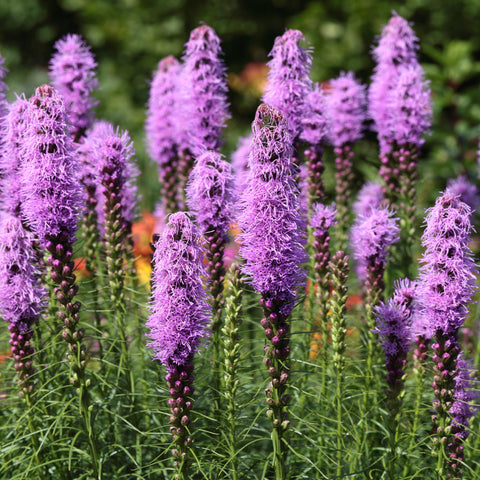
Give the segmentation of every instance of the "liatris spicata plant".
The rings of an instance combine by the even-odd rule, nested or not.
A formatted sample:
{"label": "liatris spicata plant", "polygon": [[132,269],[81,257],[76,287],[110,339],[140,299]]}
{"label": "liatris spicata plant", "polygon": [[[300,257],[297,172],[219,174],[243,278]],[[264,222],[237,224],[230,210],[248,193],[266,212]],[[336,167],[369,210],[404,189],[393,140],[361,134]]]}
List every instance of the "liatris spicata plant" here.
{"label": "liatris spicata plant", "polygon": [[386,398],[386,403],[388,411],[387,423],[388,433],[388,450],[384,464],[389,477],[393,479],[397,478],[397,457],[396,452],[398,440],[398,430],[400,409],[402,405],[407,358],[412,342],[411,328],[412,318],[411,304],[413,299],[412,287],[407,280],[402,283],[398,284],[393,297],[386,302],[382,302],[375,308],[376,322],[375,331],[378,335],[380,343],[385,355],[385,364],[387,372],[386,381],[387,385]]}
{"label": "liatris spicata plant", "polygon": [[19,217],[3,212],[0,221],[0,311],[3,319],[9,323],[10,341],[10,350],[15,362],[14,366],[18,379],[19,395],[26,400],[28,422],[33,448],[33,455],[38,465],[38,439],[35,426],[36,421],[32,406],[35,400],[35,382],[34,378],[35,370],[34,365],[35,349],[32,343],[35,328],[45,304],[46,293],[40,284],[40,272],[37,266],[38,255],[33,246],[33,235],[25,229]]}
{"label": "liatris spicata plant", "polygon": [[162,190],[162,198],[165,211],[172,213],[179,209],[178,200],[178,169],[179,157],[175,119],[176,111],[180,106],[176,104],[178,93],[178,85],[181,69],[181,64],[174,56],[168,56],[160,61],[154,74],[150,89],[147,116],[145,126],[147,149],[150,156],[157,164],[159,172],[159,178]]}
{"label": "liatris spicata plant", "polygon": [[33,246],[33,235],[23,227],[21,219],[9,213],[2,213],[0,228],[0,309],[3,319],[8,322],[11,335],[10,344],[15,363],[15,367],[19,379],[20,395],[25,396],[30,401],[34,385],[32,380],[34,355],[35,351],[31,342],[35,325],[38,321],[44,306],[46,293],[40,284],[40,271],[37,266],[38,256]]}
{"label": "liatris spicata plant", "polygon": [[286,409],[290,397],[286,393],[290,368],[288,362],[289,352],[289,324],[287,320],[294,306],[297,296],[296,289],[304,283],[305,271],[302,265],[307,260],[304,245],[304,220],[299,212],[298,190],[295,181],[297,170],[292,160],[292,140],[285,116],[276,108],[263,104],[258,107],[252,129],[254,135],[249,162],[250,169],[247,186],[241,198],[241,211],[238,222],[242,232],[240,254],[246,260],[242,270],[250,277],[256,291],[260,293],[264,318],[260,321],[269,342],[265,347],[265,364],[272,379],[266,390],[268,408],[267,414],[273,421],[272,437],[274,452],[274,466],[278,480],[286,478],[285,462],[286,446],[283,437],[289,424]]}
{"label": "liatris spicata plant", "polygon": [[95,70],[97,65],[89,47],[79,34],[69,34],[56,42],[54,47],[56,51],[50,62],[50,78],[53,86],[64,98],[68,115],[71,125],[71,134],[77,143],[92,123],[93,115],[93,109],[98,103],[92,98],[92,93],[98,86]]}
{"label": "liatris spicata plant", "polygon": [[328,206],[320,203],[313,204],[313,210],[310,221],[310,226],[313,237],[312,248],[313,246],[313,284],[311,287],[314,291],[314,304],[316,308],[312,310],[315,316],[315,323],[312,327],[314,332],[312,342],[315,346],[315,350],[318,350],[317,344],[318,336],[316,333],[317,328],[320,328],[321,345],[320,356],[323,362],[322,377],[322,393],[326,387],[326,368],[328,357],[327,343],[328,333],[328,320],[327,316],[328,312],[327,303],[330,296],[330,285],[329,264],[331,256],[329,247],[330,239],[329,229],[336,223],[335,218],[336,212],[335,205]]}
{"label": "liatris spicata plant", "polygon": [[125,369],[128,389],[132,390],[134,382],[130,366],[125,319],[127,306],[124,289],[126,274],[124,267],[124,261],[130,266],[133,262],[131,248],[132,243],[131,228],[136,209],[136,187],[134,183],[136,168],[132,162],[134,151],[133,145],[127,132],[116,129],[110,124],[104,123],[95,139],[95,160],[97,167],[97,180],[101,185],[100,191],[103,198],[103,215],[106,273],[106,285],[115,315],[116,332],[111,334],[112,338],[118,338],[120,345],[120,349],[114,349],[113,352],[120,352],[121,361],[117,358],[118,364]]}
{"label": "liatris spicata plant", "polygon": [[330,311],[332,349],[333,353],[332,357],[336,380],[335,402],[337,427],[336,436],[336,474],[339,478],[342,473],[342,461],[344,454],[344,441],[345,431],[343,419],[344,399],[344,380],[345,358],[344,354],[346,349],[346,345],[345,341],[347,330],[345,317],[347,296],[348,289],[347,285],[349,269],[348,264],[349,257],[342,251],[337,251],[331,259],[329,263],[329,268],[332,291],[328,304]]}
{"label": "liatris spicata plant", "polygon": [[353,153],[352,145],[362,137],[363,124],[366,116],[366,96],[365,87],[356,80],[352,72],[342,72],[339,77],[330,81],[330,87],[325,96],[325,111],[328,127],[328,139],[334,147],[336,171],[335,200],[337,208],[337,237],[338,243],[337,247],[341,250],[345,250],[347,246],[347,233],[350,222],[349,212],[353,178]]}
{"label": "liatris spicata plant", "polygon": [[432,344],[434,367],[434,377],[432,385],[434,390],[435,400],[433,404],[435,411],[433,418],[434,426],[434,445],[437,455],[436,473],[440,479],[446,475],[455,479],[459,474],[459,464],[456,459],[447,455],[447,446],[452,440],[452,422],[449,413],[454,401],[455,384],[458,371],[457,361],[461,351],[458,335],[468,313],[468,307],[476,290],[476,269],[469,246],[471,230],[470,208],[456,196],[447,190],[437,199],[434,207],[428,210],[425,222],[425,230],[421,240],[425,250],[421,263],[419,278],[419,305],[422,321],[434,339]]}
{"label": "liatris spicata plant", "polygon": [[287,119],[289,132],[293,142],[296,143],[302,130],[302,121],[307,110],[306,97],[312,89],[312,82],[309,76],[312,64],[311,47],[304,48],[299,44],[306,41],[303,33],[298,30],[288,29],[283,35],[276,38],[272,49],[268,56],[272,58],[268,63],[269,71],[266,85],[262,100],[266,104],[278,108]]}
{"label": "liatris spicata plant", "polygon": [[148,335],[151,340],[146,346],[153,348],[154,359],[159,359],[168,371],[166,378],[170,395],[169,404],[171,408],[170,429],[174,439],[175,447],[172,451],[176,461],[176,480],[188,480],[188,468],[191,461],[188,454],[192,442],[189,429],[193,404],[193,359],[203,340],[209,336],[208,326],[211,308],[201,281],[206,272],[203,262],[203,253],[200,243],[200,234],[197,228],[184,212],[171,214],[163,232],[154,243],[151,302],[149,307],[150,313],[147,326],[150,330]]}
{"label": "liatris spicata plant", "polygon": [[430,129],[432,113],[431,96],[428,82],[424,77],[424,72],[417,59],[418,40],[408,22],[394,12],[393,16],[383,31],[377,47],[373,51],[374,58],[377,63],[369,91],[369,113],[374,122],[378,134],[381,165],[379,173],[384,183],[384,192],[391,206],[397,211],[402,223],[402,241],[399,245],[403,250],[394,252],[399,264],[407,273],[411,252],[416,226],[416,191],[418,152],[424,141],[423,135]]}
{"label": "liatris spicata plant", "polygon": [[[370,388],[373,383],[374,367],[379,361],[380,354],[377,347],[377,337],[374,332],[375,326],[374,308],[383,300],[383,292],[385,287],[384,274],[389,254],[387,248],[397,241],[399,236],[398,220],[388,208],[380,207],[371,209],[368,215],[357,217],[354,222],[351,233],[351,244],[354,258],[357,263],[357,276],[361,281],[362,293],[366,318],[367,332],[363,332],[366,337],[366,362],[365,381],[362,410],[364,416],[369,402],[377,403],[370,398],[371,394]],[[368,428],[368,419],[366,416],[362,424],[362,437],[361,446],[366,441]],[[355,471],[357,458],[355,456],[355,461],[352,465],[352,471]]]}
{"label": "liatris spicata plant", "polygon": [[[185,139],[179,146],[185,150],[189,149],[193,156],[197,156],[207,150],[219,152],[222,142],[222,131],[229,116],[227,97],[226,69],[222,59],[223,53],[220,46],[220,40],[215,31],[209,25],[201,25],[191,32],[189,40],[186,44],[184,54],[182,59],[184,64],[181,79],[181,106],[183,110],[179,118],[185,123],[183,129],[188,144],[184,145]],[[188,176],[190,172],[184,172]]]}
{"label": "liatris spicata plant", "polygon": [[187,186],[187,202],[191,211],[195,213],[197,223],[205,240],[209,290],[212,300],[212,309],[213,321],[211,326],[213,341],[214,376],[213,381],[214,394],[218,410],[220,401],[219,393],[220,387],[219,367],[220,361],[220,342],[221,316],[224,302],[223,293],[225,275],[224,258],[225,247],[228,242],[228,229],[234,218],[234,193],[233,174],[231,165],[216,152],[206,151],[197,158]]}
{"label": "liatris spicata plant", "polygon": [[[89,407],[88,382],[85,374],[86,358],[86,349],[83,341],[84,329],[78,328],[80,303],[74,299],[79,289],[74,272],[73,249],[77,225],[77,217],[81,207],[81,187],[77,174],[78,169],[74,155],[73,144],[68,127],[66,109],[62,98],[50,85],[44,85],[36,89],[35,95],[30,98],[28,108],[23,116],[26,126],[20,149],[21,161],[21,204],[22,214],[40,246],[48,251],[47,263],[54,287],[52,292],[56,303],[56,317],[63,322],[62,337],[68,344],[69,351],[68,356],[72,372],[70,382],[78,391],[80,412],[83,418],[85,431],[89,446],[92,472],[97,476],[99,469],[95,433],[93,428],[91,411]],[[55,331],[56,325],[50,326]]]}
{"label": "liatris spicata plant", "polygon": [[308,194],[309,210],[311,210],[312,205],[317,202],[323,202],[325,194],[322,176],[324,171],[324,167],[322,159],[323,155],[323,145],[326,139],[328,131],[327,121],[325,115],[325,96],[320,86],[317,83],[314,88],[308,93],[306,100],[306,111],[302,120],[302,130],[299,138],[309,144],[304,151],[306,160],[308,184]]}

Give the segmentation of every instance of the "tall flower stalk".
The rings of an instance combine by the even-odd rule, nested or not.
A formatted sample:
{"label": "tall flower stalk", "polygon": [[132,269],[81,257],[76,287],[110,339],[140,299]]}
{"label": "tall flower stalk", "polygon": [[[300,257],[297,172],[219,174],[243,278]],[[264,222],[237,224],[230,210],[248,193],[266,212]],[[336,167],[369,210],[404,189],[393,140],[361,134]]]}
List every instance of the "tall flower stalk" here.
{"label": "tall flower stalk", "polygon": [[325,96],[325,113],[328,125],[328,139],[334,148],[336,172],[335,199],[337,210],[337,230],[336,235],[338,249],[345,251],[347,247],[348,237],[348,227],[351,223],[350,214],[350,201],[352,190],[352,183],[354,179],[353,168],[353,143],[359,140],[363,135],[363,125],[366,115],[366,96],[365,87],[356,80],[352,72],[342,73],[339,77],[330,81],[330,87]]}
{"label": "tall flower stalk", "polygon": [[189,40],[186,44],[183,58],[183,67],[181,77],[181,85],[177,108],[181,109],[175,117],[177,128],[180,156],[179,170],[183,179],[181,189],[185,188],[194,163],[194,158],[207,150],[218,152],[222,144],[222,132],[230,115],[227,94],[226,69],[222,58],[223,54],[220,44],[220,40],[213,28],[207,25],[202,25],[191,31]]}
{"label": "tall flower stalk", "polygon": [[388,451],[385,463],[385,467],[389,478],[393,479],[397,478],[397,456],[398,430],[400,418],[400,411],[403,400],[404,383],[406,372],[407,358],[412,342],[411,328],[412,320],[412,305],[415,295],[415,285],[405,280],[396,284],[393,297],[386,302],[382,302],[375,310],[376,318],[376,332],[385,355],[385,364],[387,372],[386,381],[387,385],[386,398],[386,403],[388,411],[387,423],[388,433]]}
{"label": "tall flower stalk", "polygon": [[174,56],[168,56],[160,61],[154,74],[150,89],[147,116],[145,127],[147,147],[150,157],[158,164],[159,178],[162,190],[163,209],[170,214],[179,210],[178,175],[179,156],[178,147],[178,141],[176,133],[175,115],[179,113],[174,110],[180,107],[176,103],[178,92],[178,83],[181,70],[181,64]]}
{"label": "tall flower stalk", "polygon": [[[265,104],[270,105],[280,110],[287,120],[289,132],[293,142],[297,144],[302,128],[302,121],[308,108],[306,102],[307,96],[312,89],[312,82],[309,76],[312,64],[311,51],[310,47],[305,48],[300,44],[305,42],[305,37],[299,30],[287,29],[285,33],[275,39],[274,45],[268,56],[272,58],[268,63],[269,71],[266,85],[262,100]],[[297,155],[296,150],[292,154]]]}
{"label": "tall flower stalk", "polygon": [[[399,229],[397,224],[398,220],[387,208],[371,208],[367,215],[362,215],[356,218],[351,232],[353,256],[357,263],[357,274],[361,282],[366,318],[366,329],[364,341],[366,345],[366,360],[365,385],[363,393],[362,412],[363,419],[362,426],[362,438],[360,448],[364,447],[367,440],[368,422],[367,412],[369,404],[372,400],[371,386],[374,382],[374,375],[378,377],[375,368],[380,362],[380,354],[378,350],[374,309],[383,299],[383,293],[385,286],[384,275],[388,257],[388,252],[387,248],[398,240]],[[355,470],[358,459],[356,456],[351,469]]]}
{"label": "tall flower stalk", "polygon": [[313,204],[318,202],[323,203],[325,194],[323,180],[322,176],[324,171],[323,159],[323,147],[327,137],[328,129],[327,121],[325,115],[325,96],[320,86],[317,83],[314,88],[308,93],[306,100],[306,111],[302,120],[302,130],[300,135],[300,139],[306,142],[307,146],[304,151],[306,162],[308,185],[308,197],[309,211],[311,211]]}
{"label": "tall flower stalk", "polygon": [[261,321],[268,342],[265,346],[265,364],[271,377],[266,393],[268,406],[267,413],[273,424],[272,438],[274,454],[274,464],[277,480],[285,479],[287,475],[285,461],[287,451],[284,436],[289,424],[286,408],[290,398],[286,391],[290,373],[289,356],[289,326],[288,319],[297,298],[296,288],[304,284],[305,274],[302,264],[307,260],[304,245],[304,221],[299,212],[298,190],[295,181],[297,170],[292,161],[292,143],[286,119],[279,110],[263,103],[258,109],[253,124],[254,135],[249,162],[250,169],[247,186],[241,198],[241,212],[239,216],[239,225],[242,231],[240,255],[246,260],[242,271],[250,277],[256,291],[260,293],[264,317]]}
{"label": "tall flower stalk", "polygon": [[50,77],[53,87],[64,97],[68,117],[71,124],[71,133],[75,142],[79,142],[91,124],[94,116],[93,109],[97,104],[91,94],[98,86],[95,70],[97,65],[89,47],[79,34],[69,34],[56,42],[54,47],[56,51],[50,62]]}
{"label": "tall flower stalk", "polygon": [[430,129],[432,113],[431,96],[428,82],[424,77],[424,72],[417,59],[418,40],[408,22],[394,12],[393,16],[383,30],[378,44],[373,50],[373,55],[377,64],[369,91],[369,112],[378,133],[381,165],[379,173],[384,183],[384,192],[392,208],[397,211],[402,223],[401,241],[393,252],[401,268],[407,269],[412,253],[412,247],[416,229],[416,197],[417,169],[419,150],[424,142],[423,136]]}
{"label": "tall flower stalk", "polygon": [[434,339],[432,344],[434,367],[433,387],[435,398],[433,405],[435,412],[433,417],[434,425],[434,450],[437,456],[436,478],[458,478],[460,466],[455,456],[448,455],[448,446],[452,441],[452,421],[450,413],[455,400],[456,378],[458,374],[458,360],[461,350],[458,335],[468,313],[468,307],[476,290],[476,269],[469,246],[471,230],[470,208],[457,197],[448,190],[436,200],[435,206],[428,211],[425,222],[425,230],[421,241],[426,250],[421,260],[420,275],[419,305],[422,321]]}
{"label": "tall flower stalk", "polygon": [[66,111],[62,98],[50,85],[44,85],[36,89],[35,95],[30,98],[28,108],[25,114],[26,129],[21,148],[22,165],[20,182],[22,199],[21,208],[22,214],[40,246],[47,250],[47,261],[53,286],[53,295],[56,302],[57,318],[63,322],[62,337],[67,342],[69,350],[68,357],[72,373],[70,382],[78,390],[80,412],[82,416],[90,452],[91,467],[96,479],[101,475],[88,391],[89,382],[85,371],[87,355],[83,339],[85,330],[78,325],[80,317],[80,303],[74,299],[78,289],[74,272],[73,249],[77,225],[77,218],[81,204],[81,188],[78,178],[73,146],[68,128]]}
{"label": "tall flower stalk", "polygon": [[132,162],[134,150],[127,131],[121,132],[110,124],[105,123],[95,142],[95,157],[97,168],[98,182],[102,185],[99,192],[102,196],[103,208],[103,219],[106,270],[105,287],[108,292],[115,318],[116,332],[111,334],[113,338],[117,337],[121,348],[115,347],[113,352],[119,352],[120,356],[116,360],[121,371],[124,370],[128,389],[133,396],[135,383],[130,363],[130,355],[128,350],[126,325],[127,301],[125,297],[125,285],[126,273],[123,262],[131,263],[131,227],[135,213],[136,205],[136,187],[133,182],[136,170]]}
{"label": "tall flower stalk", "polygon": [[211,326],[213,341],[213,385],[217,414],[219,413],[220,406],[221,319],[224,302],[223,294],[225,275],[224,256],[225,248],[228,242],[228,233],[229,227],[233,220],[234,196],[233,172],[230,164],[223,159],[221,155],[215,152],[207,151],[199,156],[196,161],[187,186],[187,202],[191,211],[195,213],[197,222],[205,241],[209,291],[211,296],[213,321]]}
{"label": "tall flower stalk", "polygon": [[147,346],[153,348],[154,358],[160,360],[167,370],[166,379],[170,396],[168,403],[171,408],[170,427],[175,446],[172,452],[175,459],[176,471],[175,480],[185,480],[190,478],[188,473],[192,458],[190,452],[192,441],[190,436],[191,412],[193,405],[193,359],[201,344],[202,340],[209,336],[208,325],[211,308],[202,284],[202,278],[206,273],[203,263],[203,254],[200,243],[200,232],[184,212],[179,212],[171,215],[163,232],[154,243],[151,302],[149,308],[150,312],[147,326],[151,331],[147,334],[151,339]]}

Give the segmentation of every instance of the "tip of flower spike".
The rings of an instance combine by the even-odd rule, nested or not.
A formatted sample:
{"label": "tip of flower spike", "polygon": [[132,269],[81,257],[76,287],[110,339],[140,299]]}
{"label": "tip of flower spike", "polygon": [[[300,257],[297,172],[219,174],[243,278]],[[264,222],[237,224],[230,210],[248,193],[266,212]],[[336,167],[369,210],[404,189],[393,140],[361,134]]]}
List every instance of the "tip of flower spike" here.
{"label": "tip of flower spike", "polygon": [[158,65],[158,71],[163,73],[168,72],[170,68],[178,66],[180,63],[174,56],[170,55],[161,60]]}
{"label": "tip of flower spike", "polygon": [[189,43],[194,43],[200,48],[207,48],[207,46],[211,46],[213,44],[220,45],[220,40],[213,28],[207,25],[200,25],[200,26],[191,31]]}
{"label": "tip of flower spike", "polygon": [[283,124],[286,126],[286,120],[284,116],[280,110],[274,107],[267,104],[261,104],[258,108],[256,113],[256,117],[254,121],[253,126],[254,131],[259,130],[266,127],[274,127]]}
{"label": "tip of flower spike", "polygon": [[43,84],[35,90],[35,96],[31,98],[33,101],[35,97],[39,97],[43,98],[52,97],[54,93],[54,89],[51,85],[47,84]]}
{"label": "tip of flower spike", "polygon": [[182,212],[172,213],[168,218],[168,222],[165,228],[164,233],[165,238],[176,242],[181,241],[188,243],[196,243],[198,240],[198,235],[196,227],[186,213]]}

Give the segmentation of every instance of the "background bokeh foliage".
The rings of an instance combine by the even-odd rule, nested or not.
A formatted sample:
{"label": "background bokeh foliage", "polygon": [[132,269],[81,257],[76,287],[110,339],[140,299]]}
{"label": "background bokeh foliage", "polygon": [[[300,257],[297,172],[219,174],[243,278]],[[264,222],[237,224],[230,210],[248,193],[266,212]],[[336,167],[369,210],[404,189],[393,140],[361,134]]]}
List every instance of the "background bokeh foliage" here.
{"label": "background bokeh foliage", "polygon": [[[476,177],[476,156],[480,107],[480,31],[480,0],[436,0],[408,0],[403,2],[378,0],[335,1],[268,0],[213,0],[202,2],[194,0],[64,0],[3,0],[0,4],[0,50],[8,69],[9,99],[13,99],[15,92],[31,95],[35,87],[48,80],[47,69],[55,41],[66,33],[80,33],[91,47],[98,63],[98,75],[101,87],[96,96],[100,101],[96,115],[129,130],[134,141],[141,170],[142,207],[151,210],[158,195],[156,176],[151,174],[154,168],[145,154],[143,128],[150,78],[159,60],[169,54],[180,56],[190,31],[201,22],[211,25],[220,36],[229,74],[239,75],[250,62],[265,62],[275,37],[283,33],[286,28],[297,28],[303,31],[307,40],[314,48],[312,77],[316,81],[325,81],[344,70],[353,70],[361,80],[368,82],[372,72],[371,46],[394,10],[412,22],[421,44],[420,58],[430,80],[434,98],[434,124],[422,156],[430,161],[420,166],[422,192],[433,192],[420,200],[429,203],[448,178],[464,172]],[[235,147],[238,136],[247,132],[259,100],[259,94],[237,88],[231,90],[232,116],[226,135],[226,154]],[[359,169],[365,177],[375,172],[376,158],[375,136],[370,132],[360,148],[367,161]]]}

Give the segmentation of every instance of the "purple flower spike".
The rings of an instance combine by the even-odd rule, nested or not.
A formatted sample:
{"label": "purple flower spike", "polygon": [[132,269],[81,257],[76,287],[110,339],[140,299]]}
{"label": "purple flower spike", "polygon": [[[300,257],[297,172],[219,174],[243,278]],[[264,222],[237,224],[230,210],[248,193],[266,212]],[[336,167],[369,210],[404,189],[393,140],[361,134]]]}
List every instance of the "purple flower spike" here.
{"label": "purple flower spike", "polygon": [[305,272],[301,265],[307,260],[304,248],[303,220],[299,213],[298,189],[295,183],[296,168],[292,162],[292,144],[285,117],[276,108],[263,104],[258,109],[253,125],[254,136],[249,162],[250,171],[248,179],[248,185],[242,196],[243,211],[240,215],[239,224],[242,231],[240,252],[245,261],[244,272],[251,277],[254,287],[266,299],[273,299],[282,305],[282,313],[287,316],[293,307],[296,296],[295,289],[304,283]]}
{"label": "purple flower spike", "polygon": [[175,140],[175,127],[173,121],[173,117],[175,109],[175,100],[177,93],[179,74],[181,70],[180,62],[174,56],[168,56],[159,62],[158,67],[155,73],[151,84],[146,124],[145,125],[147,145],[148,152],[152,159],[160,166],[168,164],[177,154]]}
{"label": "purple flower spike", "polygon": [[326,96],[319,84],[315,84],[314,88],[307,95],[305,103],[305,114],[301,121],[302,128],[300,138],[311,145],[322,145],[327,137],[328,131],[328,125],[326,115]]}
{"label": "purple flower spike", "polygon": [[478,405],[473,405],[473,402],[477,401],[480,396],[480,393],[478,380],[475,376],[475,369],[471,361],[464,358],[463,354],[460,354],[457,360],[457,375],[455,379],[455,383],[454,402],[449,412],[453,418],[453,425],[455,430],[454,435],[465,441],[469,434],[468,428],[471,418],[477,414],[479,408]]}
{"label": "purple flower spike", "polygon": [[397,65],[401,63],[406,64],[416,60],[417,52],[419,48],[418,44],[418,40],[412,28],[410,23],[393,11],[392,16],[388,23],[383,29],[379,41],[378,46],[373,49],[373,55],[375,60],[379,63]]}
{"label": "purple flower spike", "polygon": [[187,365],[197,351],[202,340],[210,335],[206,327],[210,320],[210,307],[201,282],[206,273],[203,263],[203,252],[200,245],[200,235],[196,227],[184,212],[171,214],[163,232],[154,245],[151,304],[149,308],[150,314],[147,325],[150,330],[149,336],[151,341],[146,345],[154,349],[154,358],[159,359],[166,368]]}
{"label": "purple flower spike", "polygon": [[367,290],[375,285],[383,291],[383,275],[388,257],[387,247],[398,241],[399,235],[398,218],[394,216],[393,212],[384,207],[380,207],[375,209],[371,209],[368,215],[357,217],[352,228],[351,236],[351,240],[354,258],[357,262],[357,274],[360,280],[366,281],[366,288]]}
{"label": "purple flower spike", "polygon": [[271,59],[268,65],[270,69],[267,83],[263,97],[263,102],[279,109],[287,119],[289,131],[294,142],[302,131],[302,122],[306,109],[305,99],[312,88],[312,82],[309,77],[312,63],[311,54],[311,48],[302,48],[299,43],[306,42],[303,33],[298,30],[288,29],[283,35],[276,38],[272,50],[269,55]]}
{"label": "purple flower spike", "polygon": [[196,215],[197,222],[202,232],[207,237],[216,233],[226,242],[229,227],[233,219],[233,209],[234,205],[233,192],[233,175],[231,165],[223,159],[221,155],[215,152],[208,151],[198,157],[190,177],[187,192],[188,206]]}
{"label": "purple flower spike", "polygon": [[179,160],[177,127],[175,119],[178,114],[178,86],[181,70],[181,66],[178,60],[172,56],[168,56],[159,62],[158,67],[151,84],[147,116],[145,125],[147,148],[150,157],[157,163],[165,208],[171,212],[178,210],[177,196],[178,192],[178,164]]}
{"label": "purple flower spike", "polygon": [[3,173],[3,177],[1,181],[1,201],[3,210],[18,216],[20,213],[21,200],[20,185],[20,170],[22,162],[21,145],[24,140],[25,129],[27,125],[24,117],[29,105],[28,101],[23,96],[16,99],[14,103],[10,105],[5,120],[5,135],[0,156],[0,169]]}
{"label": "purple flower spike", "polygon": [[185,114],[182,118],[186,127],[184,131],[189,139],[188,145],[192,153],[197,156],[206,150],[218,151],[221,146],[221,133],[230,115],[228,109],[227,94],[226,71],[222,58],[223,53],[220,46],[220,40],[214,30],[206,25],[202,25],[192,31],[189,40],[185,46],[185,52],[183,58],[184,65],[182,76],[182,108],[185,108]]}
{"label": "purple flower spike", "polygon": [[325,232],[333,225],[336,223],[335,220],[336,212],[335,205],[326,205],[318,203],[313,205],[313,211],[310,223],[311,227]]}
{"label": "purple flower spike", "polygon": [[389,118],[384,127],[379,128],[379,135],[400,145],[407,145],[419,147],[424,143],[423,135],[428,131],[431,125],[432,113],[432,109],[431,94],[429,86],[429,82],[424,79],[424,72],[422,68],[419,64],[413,64],[399,68],[397,81],[395,87],[391,91],[387,101],[390,112]]}
{"label": "purple flower spike", "polygon": [[480,206],[480,193],[478,187],[472,182],[468,179],[466,175],[461,175],[455,179],[451,179],[447,181],[447,190],[454,195],[459,196],[460,200],[465,203],[471,208],[472,212],[478,211],[478,209]]}
{"label": "purple flower spike", "polygon": [[468,307],[476,290],[476,275],[477,271],[469,245],[472,228],[470,218],[471,210],[460,198],[447,190],[443,195],[438,198],[434,207],[428,210],[425,221],[426,225],[422,240],[422,244],[425,248],[419,275],[420,283],[420,306],[424,323],[433,335],[439,332],[446,336],[456,335],[462,326],[468,312]]}
{"label": "purple flower spike", "polygon": [[34,96],[30,98],[28,108],[25,112],[24,120],[26,125],[20,152],[21,157],[29,160],[22,163],[21,185],[22,205],[22,214],[43,245],[50,238],[64,235],[69,243],[74,242],[77,225],[77,216],[81,207],[81,185],[78,179],[78,167],[75,159],[72,140],[69,134],[65,109],[62,97],[48,84],[37,88]]}
{"label": "purple flower spike", "polygon": [[72,124],[72,133],[76,142],[82,137],[86,129],[91,125],[93,117],[93,109],[98,103],[92,98],[91,94],[98,86],[98,82],[95,76],[96,63],[90,49],[80,35],[74,34],[69,34],[56,42],[55,47],[56,51],[50,62],[50,77],[53,85],[64,98],[69,118]]}
{"label": "purple flower spike", "polygon": [[95,133],[95,156],[97,168],[97,174],[103,187],[100,189],[104,197],[110,195],[110,192],[114,192],[115,200],[111,199],[115,203],[121,202],[121,206],[122,228],[129,229],[134,219],[137,212],[137,187],[135,183],[137,177],[139,173],[137,168],[133,161],[135,151],[128,132],[115,129],[109,122],[100,122]]}
{"label": "purple flower spike", "polygon": [[302,131],[299,139],[306,141],[309,145],[304,152],[308,175],[308,198],[310,205],[316,202],[322,202],[324,198],[324,189],[322,176],[324,171],[324,167],[322,159],[323,155],[323,146],[328,133],[328,126],[325,114],[325,94],[317,83],[314,88],[308,95],[306,101],[306,112],[302,122]]}
{"label": "purple flower spike", "polygon": [[45,290],[39,285],[40,272],[35,265],[38,259],[32,244],[34,239],[32,234],[26,231],[23,226],[20,218],[9,214],[3,214],[0,226],[0,309],[4,320],[15,325],[21,334],[31,330],[33,324],[37,322],[45,303]]}
{"label": "purple flower spike", "polygon": [[329,141],[336,147],[340,147],[346,144],[352,143],[358,140],[362,137],[363,124],[366,117],[366,93],[365,86],[359,83],[355,78],[353,72],[342,72],[339,77],[330,81],[330,88],[327,92],[325,98],[325,105],[326,113],[329,129]]}
{"label": "purple flower spike", "polygon": [[353,210],[354,214],[358,217],[363,216],[368,216],[372,209],[376,209],[380,207],[385,199],[381,185],[373,182],[367,181],[363,186],[358,193],[356,201],[353,204]]}
{"label": "purple flower spike", "polygon": [[38,257],[32,245],[33,235],[25,230],[20,219],[16,216],[4,212],[0,221],[0,309],[3,319],[9,322],[11,352],[14,359],[20,388],[20,395],[27,396],[33,391],[32,376],[34,372],[32,355],[36,352],[30,342],[33,332],[33,327],[38,320],[45,304],[46,293],[40,285],[40,272],[36,267]]}

